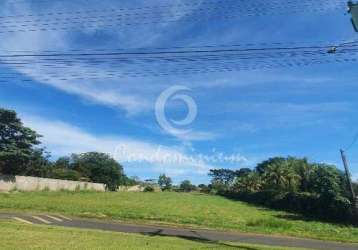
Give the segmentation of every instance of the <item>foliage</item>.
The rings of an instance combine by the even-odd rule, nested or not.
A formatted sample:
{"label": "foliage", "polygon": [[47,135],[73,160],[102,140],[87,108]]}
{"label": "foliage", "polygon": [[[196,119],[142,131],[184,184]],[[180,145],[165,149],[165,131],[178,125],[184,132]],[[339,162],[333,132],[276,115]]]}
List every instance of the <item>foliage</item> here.
{"label": "foliage", "polygon": [[199,191],[203,193],[210,193],[210,189],[209,185],[201,184],[199,184],[198,187]]}
{"label": "foliage", "polygon": [[124,175],[122,166],[112,158],[108,155],[104,153],[92,152],[87,153],[79,154],[72,154],[70,161],[71,163],[69,168],[74,170],[80,173],[82,177],[89,178],[93,182],[102,183],[106,184],[107,189],[111,191],[116,191],[123,180]]}
{"label": "foliage", "polygon": [[17,115],[15,111],[8,110],[0,108],[0,173],[7,175],[31,175],[42,176],[46,175],[46,170],[45,168],[48,164],[48,157],[44,155],[44,150],[35,147],[40,144],[39,138],[41,136],[29,128],[25,127]]}
{"label": "foliage", "polygon": [[358,195],[358,182],[353,182],[353,188],[356,195]]}
{"label": "foliage", "polygon": [[67,180],[78,181],[82,178],[81,177],[80,173],[74,170],[63,168],[57,168],[52,170],[50,176],[48,177],[55,179]]}
{"label": "foliage", "polygon": [[120,184],[126,186],[132,186],[139,185],[140,183],[139,179],[136,177],[129,177],[125,175],[123,175],[122,178],[122,180]]}
{"label": "foliage", "polygon": [[[323,164],[309,163],[307,159],[300,159],[292,157],[275,157],[259,163],[253,171],[249,172],[245,169],[245,174],[237,175],[232,183],[227,173],[237,173],[241,171],[223,170],[211,171],[209,175],[213,177],[212,181],[212,185],[215,189],[219,179],[224,178],[229,181],[219,183],[225,186],[219,188],[226,191],[219,194],[221,194],[264,205],[276,208],[285,209],[335,220],[351,220],[353,213],[346,179],[344,173],[334,166]],[[217,173],[221,173],[219,178]]]}
{"label": "foliage", "polygon": [[108,190],[115,191],[120,184],[133,184],[135,181],[125,176],[123,172],[123,167],[108,155],[103,153],[96,152],[92,152],[80,154],[74,154],[69,157],[61,157],[54,163],[50,162],[48,153],[43,149],[37,147],[40,143],[39,139],[41,136],[31,129],[24,126],[18,117],[15,111],[8,110],[0,108],[0,173],[6,175],[19,175],[54,178],[59,179],[90,181],[94,182],[105,183]]}
{"label": "foliage", "polygon": [[228,169],[211,169],[208,175],[212,177],[212,185],[216,187],[217,187],[220,191],[221,187],[226,187],[232,185],[233,182],[238,175],[239,175],[238,172]]}
{"label": "foliage", "polygon": [[168,178],[165,174],[161,174],[163,175],[160,175],[158,180],[158,184],[160,187],[162,191],[168,191],[172,189],[172,180],[169,176]]}
{"label": "foliage", "polygon": [[254,173],[253,172],[245,176],[243,176],[237,179],[233,187],[233,191],[234,190],[237,192],[246,192],[244,193],[251,192],[256,192],[260,190],[261,188],[261,182],[262,184],[261,177],[258,175],[260,174]]}
{"label": "foliage", "polygon": [[146,192],[154,192],[155,191],[154,187],[153,187],[149,185],[145,187],[143,191]]}
{"label": "foliage", "polygon": [[179,187],[180,191],[185,192],[191,192],[196,190],[196,186],[192,184],[189,180],[186,180],[182,181]]}

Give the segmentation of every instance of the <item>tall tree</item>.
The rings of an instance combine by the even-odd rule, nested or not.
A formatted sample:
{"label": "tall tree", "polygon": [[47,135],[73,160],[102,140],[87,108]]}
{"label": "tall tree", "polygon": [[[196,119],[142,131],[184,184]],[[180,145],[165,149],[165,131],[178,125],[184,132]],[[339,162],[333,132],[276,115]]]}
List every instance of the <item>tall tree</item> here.
{"label": "tall tree", "polygon": [[172,186],[172,182],[171,178],[165,175],[165,174],[161,174],[163,175],[160,175],[158,180],[158,184],[163,191],[166,191],[171,190]]}
{"label": "tall tree", "polygon": [[86,177],[92,181],[106,184],[108,190],[113,191],[117,190],[119,185],[125,181],[124,178],[123,167],[117,162],[107,154],[103,153],[95,152],[90,152],[77,155],[77,154],[72,155],[71,158],[72,169],[77,171],[81,173],[82,177]]}
{"label": "tall tree", "polygon": [[0,108],[0,173],[7,175],[14,175],[30,173],[30,174],[34,174],[31,169],[32,165],[31,163],[35,162],[38,164],[45,159],[43,156],[43,151],[35,147],[41,143],[39,142],[40,135],[30,128],[24,126],[20,119],[17,116],[15,111]]}
{"label": "tall tree", "polygon": [[281,157],[274,157],[262,162],[257,165],[255,170],[261,174],[263,174],[268,167],[274,165],[282,165],[286,160],[285,158]]}
{"label": "tall tree", "polygon": [[250,193],[259,191],[261,188],[261,180],[259,174],[255,172],[252,172],[248,174],[243,176],[236,179],[236,181],[234,185],[234,189],[236,192],[243,193]]}
{"label": "tall tree", "polygon": [[212,177],[212,184],[220,184],[225,186],[229,186],[233,184],[233,182],[238,175],[239,175],[238,172],[230,169],[211,169],[208,175]]}
{"label": "tall tree", "polygon": [[343,173],[333,166],[328,165],[324,164],[316,164],[314,167],[314,171],[311,178],[312,186],[312,192],[314,192],[321,195],[334,197],[344,195],[346,186],[344,182],[345,178]]}
{"label": "tall tree", "polygon": [[189,192],[194,191],[196,190],[196,186],[192,184],[189,180],[185,180],[181,182],[180,187],[179,187],[181,191],[185,192]]}
{"label": "tall tree", "polygon": [[273,163],[273,164],[267,166],[263,174],[263,178],[267,187],[282,191],[283,190],[284,190],[288,183],[288,170],[286,166],[277,163]]}

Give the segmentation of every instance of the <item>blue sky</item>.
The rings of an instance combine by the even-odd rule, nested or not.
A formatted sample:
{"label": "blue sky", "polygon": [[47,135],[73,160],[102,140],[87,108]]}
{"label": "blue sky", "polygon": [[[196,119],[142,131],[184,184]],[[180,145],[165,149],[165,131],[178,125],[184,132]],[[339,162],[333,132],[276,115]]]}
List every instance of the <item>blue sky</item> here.
{"label": "blue sky", "polygon": [[[197,183],[208,182],[207,172],[211,167],[226,168],[254,167],[257,162],[273,156],[307,156],[311,161],[332,163],[341,168],[339,149],[349,144],[358,131],[356,111],[358,107],[357,92],[357,73],[355,63],[313,65],[313,66],[230,72],[125,78],[72,80],[62,81],[49,77],[49,72],[35,64],[23,68],[2,65],[0,61],[0,74],[15,72],[34,81],[28,82],[9,81],[0,85],[0,106],[17,110],[26,124],[43,135],[42,141],[55,159],[59,156],[95,150],[111,154],[122,163],[127,174],[145,179],[155,178],[161,173],[167,173],[177,182],[188,178]],[[135,8],[151,5],[171,5],[166,16],[160,17],[158,22],[143,25],[119,26],[101,22],[92,22],[90,26],[85,24],[67,23],[64,30],[21,32],[1,32],[7,28],[0,26],[0,46],[1,54],[16,50],[29,50],[34,51],[55,50],[64,51],[78,49],[124,49],[257,43],[291,42],[317,44],[323,41],[351,41],[358,38],[351,25],[345,9],[314,11],[308,7],[296,13],[291,13],[283,7],[281,12],[258,16],[243,16],[234,18],[198,20],[196,11],[207,4],[222,6],[234,1],[229,0],[213,1],[196,1],[197,9],[183,7],[190,0],[152,1],[93,1],[2,0],[0,4],[0,16],[5,16],[26,14],[34,16],[1,19],[8,22],[37,21],[40,13],[123,8]],[[198,111],[196,119],[188,126],[189,132],[183,136],[168,133],[158,124],[154,109],[157,98],[164,90],[176,85],[185,86],[191,89],[185,93],[195,101]],[[189,108],[182,102],[173,100],[166,108],[166,116],[180,121],[186,114]],[[347,152],[354,176],[358,179],[358,144]],[[71,67],[72,71],[83,73],[86,65],[81,64]],[[333,4],[340,1],[314,1],[318,4]],[[92,66],[91,72],[102,72],[103,68]],[[259,3],[263,0],[248,0],[241,3]],[[69,71],[61,70],[58,74],[66,75]],[[175,20],[167,21],[170,16],[175,16]],[[278,5],[287,1],[276,0]],[[185,11],[186,15],[177,15]]]}

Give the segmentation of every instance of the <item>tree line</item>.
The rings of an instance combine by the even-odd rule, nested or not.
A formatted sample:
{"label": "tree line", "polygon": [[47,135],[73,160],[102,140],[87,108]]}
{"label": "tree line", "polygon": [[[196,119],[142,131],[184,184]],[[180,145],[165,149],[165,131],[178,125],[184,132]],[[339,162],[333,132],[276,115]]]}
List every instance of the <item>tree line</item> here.
{"label": "tree line", "polygon": [[80,154],[73,154],[69,157],[62,157],[53,163],[50,159],[50,155],[45,149],[40,147],[40,141],[41,135],[29,128],[24,126],[15,111],[3,109],[0,108],[0,174],[7,175],[19,175],[69,180],[97,182],[106,184],[107,189],[113,191],[117,189],[119,185],[125,185],[134,181],[124,175],[123,167],[116,161],[107,154],[95,152],[91,152]]}
{"label": "tree line", "polygon": [[[0,174],[5,175],[19,175],[67,180],[93,182],[106,184],[107,190],[112,191],[116,191],[119,186],[129,186],[140,185],[145,186],[145,191],[154,191],[153,183],[140,181],[138,177],[129,177],[125,175],[122,165],[107,154],[98,152],[90,152],[61,157],[55,161],[51,161],[50,153],[43,148],[40,141],[41,137],[37,132],[25,126],[18,117],[15,111],[0,108]],[[172,185],[172,179],[164,174],[161,174],[156,184],[163,191],[170,191],[191,192],[198,188],[188,180],[184,180],[178,186]]]}
{"label": "tree line", "polygon": [[[313,163],[304,158],[285,157],[275,157],[259,163],[253,170],[245,168],[237,170],[223,169],[216,169],[210,170],[211,181],[210,192],[216,193],[225,196],[275,208],[303,213],[309,216],[317,216],[328,219],[351,221],[356,212],[354,208],[355,197],[352,197],[349,188],[349,184],[344,172],[331,165],[320,163]],[[358,184],[354,183],[355,190],[358,191]]]}

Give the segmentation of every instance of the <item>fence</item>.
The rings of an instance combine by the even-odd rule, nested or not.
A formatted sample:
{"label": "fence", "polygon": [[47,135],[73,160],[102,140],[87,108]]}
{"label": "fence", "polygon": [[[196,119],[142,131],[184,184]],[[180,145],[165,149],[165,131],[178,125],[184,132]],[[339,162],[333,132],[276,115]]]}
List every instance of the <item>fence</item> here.
{"label": "fence", "polygon": [[36,177],[14,176],[0,176],[0,192],[7,192],[15,190],[28,192],[33,191],[39,191],[43,190],[54,191],[68,190],[69,191],[86,190],[90,190],[94,191],[103,192],[106,190],[104,185],[105,184],[74,181],[61,180],[57,179],[41,178]]}

